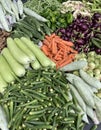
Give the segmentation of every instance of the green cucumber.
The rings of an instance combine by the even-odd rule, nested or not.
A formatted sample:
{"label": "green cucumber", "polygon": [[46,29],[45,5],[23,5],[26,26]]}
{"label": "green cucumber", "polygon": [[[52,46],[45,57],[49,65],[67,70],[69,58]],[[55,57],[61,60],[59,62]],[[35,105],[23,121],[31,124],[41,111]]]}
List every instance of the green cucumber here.
{"label": "green cucumber", "polygon": [[29,20],[29,24],[33,25],[31,26],[36,26],[37,30],[40,31],[40,26],[41,26],[40,22],[36,19],[32,17],[26,17],[26,21],[28,22]]}
{"label": "green cucumber", "polygon": [[27,29],[27,30],[34,31],[32,30],[37,28],[36,27],[31,25],[32,24],[29,24],[25,21],[20,21],[22,22],[18,23],[20,27],[21,26]]}
{"label": "green cucumber", "polygon": [[18,24],[17,27],[24,33],[30,37],[32,37],[33,36],[31,32],[32,31],[30,31],[24,27]]}
{"label": "green cucumber", "polygon": [[20,64],[16,61],[10,52],[8,48],[4,48],[2,51],[2,55],[4,56],[12,70],[18,77],[21,77],[25,75],[25,68]]}
{"label": "green cucumber", "polygon": [[15,38],[14,40],[16,45],[26,54],[28,55],[31,60],[31,61],[35,61],[36,59],[36,58],[32,51],[27,47],[25,43],[20,40],[19,38]]}
{"label": "green cucumber", "polygon": [[38,60],[43,67],[53,66],[52,62],[41,50],[38,46],[33,43],[30,39],[23,37],[21,39],[32,51],[35,55]]}
{"label": "green cucumber", "polygon": [[0,74],[0,90],[1,94],[4,90],[4,89],[7,85],[6,80],[5,82],[1,75]]}
{"label": "green cucumber", "polygon": [[44,36],[36,30],[32,30],[34,31],[31,33],[33,33],[33,37],[39,39],[40,40],[44,40]]}
{"label": "green cucumber", "polygon": [[8,83],[10,83],[14,81],[15,79],[12,71],[9,65],[3,56],[0,54],[0,74],[4,80]]}
{"label": "green cucumber", "polygon": [[96,47],[101,48],[101,40],[97,38],[93,38],[92,41],[92,42]]}
{"label": "green cucumber", "polygon": [[50,28],[44,23],[42,27],[43,27],[44,32],[48,35],[50,35],[51,30],[50,29]]}
{"label": "green cucumber", "polygon": [[31,61],[28,55],[27,55],[16,45],[14,40],[10,37],[8,37],[7,40],[7,46],[14,58],[21,64],[26,65],[24,64],[29,64]]}

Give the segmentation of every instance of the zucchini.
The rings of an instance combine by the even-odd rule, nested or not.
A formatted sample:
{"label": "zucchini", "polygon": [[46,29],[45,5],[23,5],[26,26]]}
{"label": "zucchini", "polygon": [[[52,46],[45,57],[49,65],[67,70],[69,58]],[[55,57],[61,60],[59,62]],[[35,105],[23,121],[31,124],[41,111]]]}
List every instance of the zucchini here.
{"label": "zucchini", "polygon": [[95,108],[95,105],[93,95],[89,90],[89,89],[85,87],[85,84],[81,84],[83,83],[79,81],[81,80],[74,79],[74,84],[80,95],[82,97],[86,104],[88,104],[90,107]]}
{"label": "zucchini", "polygon": [[14,40],[16,44],[24,53],[28,55],[31,61],[31,62],[36,60],[36,58],[34,54],[32,52],[26,45],[24,42],[23,42],[18,38],[14,38]]}
{"label": "zucchini", "polygon": [[[89,122],[86,112],[84,112],[80,106],[81,105],[77,105],[79,110],[80,110],[80,114],[82,115],[82,119],[85,123],[89,124]],[[76,130],[78,130],[77,128]]]}
{"label": "zucchini", "polygon": [[94,109],[90,107],[90,106],[86,105],[86,111],[87,115],[91,118],[94,123],[95,124],[99,124],[99,121],[94,110],[92,110]]}
{"label": "zucchini", "polygon": [[75,61],[69,64],[64,66],[65,67],[60,68],[60,70],[65,71],[72,71],[82,69],[87,66],[87,61],[81,60],[77,61]]}
{"label": "zucchini", "polygon": [[2,55],[4,56],[12,70],[18,77],[21,77],[25,75],[25,70],[23,66],[17,62],[11,54],[8,48],[4,48],[2,51]]}
{"label": "zucchini", "polygon": [[38,60],[36,59],[35,61],[31,63],[31,67],[36,70],[40,69],[41,67],[41,66]]}
{"label": "zucchini", "polygon": [[15,14],[11,11],[11,7],[9,5],[11,4],[7,5],[9,4],[6,2],[8,0],[0,0],[1,3],[3,7],[6,11],[12,15]]}
{"label": "zucchini", "polygon": [[33,43],[30,39],[23,37],[21,39],[32,51],[40,63],[43,67],[52,66],[52,62],[51,61],[41,50],[38,46]]}
{"label": "zucchini", "polygon": [[14,81],[15,79],[12,71],[9,65],[5,59],[1,54],[0,57],[0,73],[3,79],[8,83],[10,83]]}
{"label": "zucchini", "polygon": [[12,30],[10,29],[7,21],[5,17],[5,14],[4,14],[2,6],[0,4],[0,22],[5,30],[9,32]]}
{"label": "zucchini", "polygon": [[14,40],[10,37],[8,37],[7,40],[7,46],[9,50],[15,59],[20,63],[24,65],[27,64],[29,64],[31,61],[29,57],[29,56],[26,55],[16,44]]}
{"label": "zucchini", "polygon": [[25,14],[26,14],[35,18],[40,21],[45,22],[49,21],[35,12],[28,8],[24,7],[24,10]]}
{"label": "zucchini", "polygon": [[100,123],[101,121],[101,99],[99,98],[95,95],[94,96],[94,100],[96,108],[95,109],[96,114],[99,121]]}
{"label": "zucchini", "polygon": [[87,104],[93,108],[96,107],[94,105],[93,92],[88,84],[85,82],[79,77],[73,74],[68,74],[70,73],[66,74],[67,81],[69,78],[69,82],[73,84],[75,86],[79,93],[81,97],[82,97],[86,104]]}
{"label": "zucchini", "polygon": [[36,30],[40,31],[41,24],[36,18],[32,17],[28,16],[30,17],[25,17],[24,21],[25,19],[25,23],[26,22],[30,25],[36,28]]}
{"label": "zucchini", "polygon": [[71,84],[69,84],[70,88],[70,89],[77,100],[78,103],[84,112],[86,112],[86,105],[84,101],[75,87]]}
{"label": "zucchini", "polygon": [[10,2],[12,11],[13,11],[15,16],[18,21],[19,21],[20,17],[19,19],[19,14],[16,4],[14,2]]}
{"label": "zucchini", "polygon": [[6,89],[5,88],[7,85],[6,80],[5,82],[1,75],[0,74],[0,93],[4,93],[2,92]]}
{"label": "zucchini", "polygon": [[20,16],[24,15],[23,14],[23,4],[21,0],[17,0],[17,5]]}
{"label": "zucchini", "polygon": [[80,75],[84,81],[90,85],[91,86],[98,89],[101,89],[101,82],[95,78],[93,77],[92,77],[84,71],[81,69],[79,71]]}
{"label": "zucchini", "polygon": [[3,130],[9,130],[8,127],[8,123],[6,118],[6,114],[3,108],[3,106],[0,106],[0,129]]}

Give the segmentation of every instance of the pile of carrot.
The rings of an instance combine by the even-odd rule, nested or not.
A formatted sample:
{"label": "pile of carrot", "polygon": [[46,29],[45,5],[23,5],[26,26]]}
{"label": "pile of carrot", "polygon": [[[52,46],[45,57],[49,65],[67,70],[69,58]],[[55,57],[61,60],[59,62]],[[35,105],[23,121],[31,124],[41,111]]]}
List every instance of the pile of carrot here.
{"label": "pile of carrot", "polygon": [[46,35],[44,41],[43,39],[43,43],[41,47],[42,51],[54,62],[56,63],[56,65],[57,69],[62,67],[72,62],[73,60],[74,62],[75,56],[78,52],[75,50],[74,49],[74,44],[70,41],[66,41],[62,39],[54,33],[49,36]]}

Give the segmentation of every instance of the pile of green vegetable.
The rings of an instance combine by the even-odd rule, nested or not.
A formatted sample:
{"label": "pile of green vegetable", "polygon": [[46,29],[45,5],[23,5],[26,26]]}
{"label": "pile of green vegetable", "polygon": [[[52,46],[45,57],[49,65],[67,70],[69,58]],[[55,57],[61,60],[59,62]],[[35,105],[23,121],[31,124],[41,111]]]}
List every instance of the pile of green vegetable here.
{"label": "pile of green vegetable", "polygon": [[11,37],[15,38],[19,37],[17,38],[21,38],[23,36],[27,37],[31,39],[36,43],[38,44],[39,41],[44,39],[45,34],[46,35],[50,35],[51,34],[51,30],[48,26],[47,23],[40,21],[35,18],[30,16],[26,16],[22,21],[18,22],[13,25],[13,30],[11,34]]}
{"label": "pile of green vegetable", "polygon": [[8,124],[8,128],[12,130],[40,130],[38,129],[43,130],[43,129],[48,130],[62,130],[60,129],[67,130],[65,129],[74,130],[82,130],[84,126],[84,122],[83,124],[82,119],[83,114],[80,113],[80,110],[77,105],[74,97],[71,98],[69,89],[66,78],[65,79],[64,73],[60,71],[56,71],[55,69],[47,68],[48,69],[31,70],[27,71],[26,75],[22,78],[19,80],[14,83],[16,84],[9,84],[7,88],[5,90],[3,94],[0,98],[0,103],[5,111],[6,113]]}
{"label": "pile of green vegetable", "polygon": [[41,15],[49,20],[48,25],[52,30],[53,31],[54,31],[59,28],[64,28],[68,26],[73,20],[73,16],[71,12],[69,12],[66,14],[61,13],[60,10],[56,10],[55,6],[54,9],[52,6],[50,9],[49,7],[46,11],[45,9],[45,12],[42,12]]}
{"label": "pile of green vegetable", "polygon": [[70,12],[69,12],[66,14],[61,13],[61,8],[62,4],[56,0],[53,0],[49,1],[51,0],[47,0],[39,1],[41,0],[37,1],[33,0],[32,1],[28,1],[23,5],[26,7],[30,8],[35,11],[37,10],[37,14],[38,13],[42,16],[49,20],[48,22],[48,26],[53,30],[51,31],[54,31],[59,28],[61,27],[65,27],[71,23],[73,19],[72,13]]}
{"label": "pile of green vegetable", "polygon": [[79,60],[83,60],[87,61],[87,65],[84,69],[84,71],[86,71],[89,75],[98,79],[101,81],[101,55],[98,55],[94,52],[96,51],[92,51],[86,54],[84,53],[79,53],[76,57],[77,62]]}
{"label": "pile of green vegetable", "polygon": [[21,0],[16,0],[18,1],[14,0],[13,1],[11,0],[1,0],[0,3],[0,10],[1,14],[0,21],[0,28],[3,28],[1,29],[8,31],[6,32],[11,32],[13,28],[12,29],[12,25],[21,20],[28,15],[28,16],[32,16],[39,20],[46,22],[47,20],[38,14],[34,11],[31,10],[31,9],[24,7],[24,6]]}
{"label": "pile of green vegetable", "polygon": [[[89,1],[81,0],[83,1],[49,0],[27,0],[27,2],[23,4],[21,0],[0,0],[0,10],[1,14],[0,21],[0,28],[5,31],[10,32],[10,37],[7,38],[5,46],[2,50],[0,54],[0,129],[5,130],[83,130],[85,125],[85,124],[89,124],[89,118],[93,121],[94,125],[92,129],[96,130],[97,126],[101,123],[101,81],[101,36],[101,21],[100,4],[99,0]],[[61,36],[60,43],[62,39],[74,43],[73,49],[77,50],[75,61],[60,68],[56,70],[56,65],[53,61],[46,56],[41,49],[42,44],[44,43],[44,46],[48,45],[50,50],[51,47],[58,49],[54,45],[59,44],[57,35]],[[63,41],[60,45],[62,49],[58,50],[57,53],[62,53],[67,48],[63,45],[67,43]],[[1,35],[0,39],[3,40],[4,35]],[[54,44],[49,45],[50,41]],[[48,49],[46,51],[50,52]],[[53,37],[56,36],[56,39]]]}
{"label": "pile of green vegetable", "polygon": [[59,0],[27,0],[24,4],[25,7],[29,8],[34,11],[35,11],[39,14],[43,12],[43,15],[45,13],[48,8],[50,8],[59,9],[61,6],[61,2],[60,4]]}
{"label": "pile of green vegetable", "polygon": [[26,69],[31,68],[35,69],[36,70],[42,67],[55,67],[55,63],[48,58],[41,50],[38,46],[33,43],[30,39],[23,37],[19,39],[20,38],[15,38],[13,39],[9,37],[7,39],[7,47],[6,47],[1,51],[0,58],[0,88],[0,92],[3,92],[8,83],[14,82],[17,77],[23,77],[25,75],[26,71]]}
{"label": "pile of green vegetable", "polygon": [[84,4],[85,2],[86,7],[90,9],[92,13],[97,12],[101,13],[101,7],[100,9],[101,5],[101,2],[98,0],[82,0],[83,2]]}

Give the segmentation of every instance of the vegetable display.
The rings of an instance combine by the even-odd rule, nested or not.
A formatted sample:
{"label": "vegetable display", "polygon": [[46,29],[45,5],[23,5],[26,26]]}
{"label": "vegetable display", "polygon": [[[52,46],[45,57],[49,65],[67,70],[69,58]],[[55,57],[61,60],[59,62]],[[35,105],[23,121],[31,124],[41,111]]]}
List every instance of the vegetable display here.
{"label": "vegetable display", "polygon": [[61,13],[62,4],[59,2],[57,1],[59,0],[50,0],[52,1],[48,0],[44,0],[40,1],[32,0],[33,1],[28,1],[24,4],[25,6],[26,7],[32,9],[34,11],[35,11],[37,10],[37,14],[38,12],[41,16],[45,17],[48,21],[47,20],[48,26],[49,27],[51,28],[53,32],[57,29],[61,27],[65,27],[70,24],[73,20],[73,16],[71,12],[66,13],[68,14]]}
{"label": "vegetable display", "polygon": [[8,1],[4,0],[1,0],[0,3],[0,11],[1,15],[0,22],[0,28],[3,28],[1,29],[8,31],[6,32],[11,32],[13,28],[12,27],[13,24],[21,20],[28,15],[28,16],[32,16],[41,21],[42,21],[46,22],[47,20],[35,12],[28,8],[24,7],[24,6],[21,0],[16,0],[18,1],[14,0],[13,1],[11,0],[6,0]]}
{"label": "vegetable display", "polygon": [[[99,110],[97,111],[95,110],[100,108],[96,108],[99,106],[97,106],[98,104],[101,105],[101,99],[97,97],[93,88],[97,88],[95,89],[97,90],[101,88],[101,83],[100,81],[95,79],[90,76],[87,75],[87,73],[80,69],[79,71],[80,75],[81,76],[77,76],[73,74],[68,73],[66,74],[67,78],[66,76],[67,80],[70,82],[70,86],[69,84],[71,90],[72,90],[74,94],[76,99],[77,99],[78,103],[81,107],[84,112],[86,112],[87,115],[93,120],[94,124],[99,124],[100,122],[100,116],[98,115],[98,111],[100,112]],[[100,103],[97,102],[99,101]],[[93,115],[95,116],[92,116]]]}
{"label": "vegetable display", "polygon": [[87,0],[82,0],[83,2],[84,4],[85,2],[86,7],[90,9],[92,13],[97,12],[101,13],[101,9],[100,8],[101,4],[99,0],[92,0],[94,1],[90,0],[91,1]]}
{"label": "vegetable display", "polygon": [[49,20],[48,22],[48,26],[52,29],[53,33],[56,29],[60,28],[64,28],[68,26],[66,25],[70,25],[70,22],[71,24],[73,20],[73,16],[71,12],[69,12],[66,14],[61,13],[61,11],[60,10],[56,10],[55,6],[54,8],[52,7],[50,8],[49,8],[43,13],[40,14],[45,17]]}
{"label": "vegetable display", "polygon": [[0,102],[3,106],[3,107],[6,112],[8,121],[8,125],[9,129],[16,130],[16,129],[27,130],[31,130],[48,129],[50,130],[55,129],[62,130],[60,129],[65,129],[78,130],[78,128],[82,130],[84,123],[82,123],[82,115],[78,113],[80,112],[80,111],[78,107],[73,100],[71,100],[68,93],[70,91],[66,80],[63,73],[49,68],[50,69],[45,69],[33,70],[29,70],[24,77],[20,79],[20,82],[17,81],[15,84],[10,84],[6,90],[4,91],[4,95],[0,101]]}
{"label": "vegetable display", "polygon": [[95,51],[92,51],[86,54],[85,53],[81,53],[77,54],[75,60],[79,62],[81,60],[83,60],[89,64],[85,65],[87,66],[83,68],[85,72],[86,71],[90,76],[97,78],[95,79],[99,79],[101,82],[101,64],[100,66],[101,60],[101,55],[96,54]]}
{"label": "vegetable display", "polygon": [[73,23],[65,28],[61,28],[56,31],[58,35],[60,35],[64,40],[68,40],[72,41],[75,45],[75,49],[79,51],[80,52],[82,51],[86,53],[90,51],[96,51],[96,53],[101,54],[100,36],[101,32],[101,14],[99,13],[94,13],[92,17],[91,18],[87,16],[85,17],[81,15],[78,15],[76,19],[72,22]]}
{"label": "vegetable display", "polygon": [[78,1],[69,1],[71,0],[64,2],[62,3],[62,7],[61,11],[62,13],[73,12],[73,17],[76,18],[77,18],[77,16],[81,14],[83,16],[87,16],[91,17],[91,12],[89,8],[85,7],[85,6],[84,2]]}
{"label": "vegetable display", "polygon": [[59,0],[50,0],[52,1],[48,0],[41,0],[43,1],[39,0],[40,1],[34,0],[29,0],[25,2],[24,5],[25,7],[29,8],[34,11],[35,11],[40,14],[40,13],[45,11],[49,8],[53,7],[54,8],[60,8],[61,7],[61,3],[59,2],[57,1]]}
{"label": "vegetable display", "polygon": [[63,40],[58,36],[53,33],[51,36],[45,36],[45,39],[43,41],[43,45],[41,47],[42,51],[54,62],[56,63],[56,67],[59,68],[60,68],[67,64],[71,62],[75,59],[75,57],[78,52],[74,50],[74,44],[72,42]]}
{"label": "vegetable display", "polygon": [[23,36],[27,37],[31,39],[32,39],[37,45],[39,41],[44,39],[45,34],[49,35],[51,34],[51,30],[48,26],[47,23],[41,22],[35,18],[30,16],[26,16],[28,17],[25,17],[22,21],[18,22],[17,23],[13,25],[14,29],[14,31],[12,31],[11,36],[11,37],[15,38],[17,37],[19,38]]}
{"label": "vegetable display", "polygon": [[101,4],[99,0],[83,0],[79,1],[63,0],[28,0],[24,3],[20,0],[0,0],[0,11],[1,15],[0,20],[0,130],[69,130],[85,130],[86,125],[93,128],[89,130],[98,130],[101,123],[101,12],[100,8]]}
{"label": "vegetable display", "polygon": [[8,37],[7,40],[7,47],[6,47],[1,51],[0,58],[0,83],[1,87],[0,92],[2,93],[7,85],[7,83],[16,82],[14,81],[18,78],[16,77],[23,77],[25,75],[26,71],[26,69],[32,68],[36,70],[43,67],[50,67],[55,68],[56,64],[44,54],[42,50],[29,39],[25,37],[18,38],[14,38]]}

